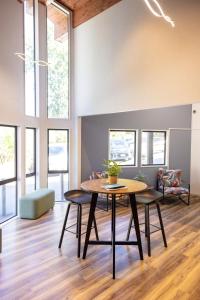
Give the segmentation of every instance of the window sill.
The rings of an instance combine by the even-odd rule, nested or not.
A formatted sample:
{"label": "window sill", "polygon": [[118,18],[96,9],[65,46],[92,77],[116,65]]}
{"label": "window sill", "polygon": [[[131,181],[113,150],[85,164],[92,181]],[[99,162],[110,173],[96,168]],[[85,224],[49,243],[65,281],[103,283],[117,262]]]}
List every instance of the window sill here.
{"label": "window sill", "polygon": [[119,165],[123,168],[138,168],[138,166],[136,165]]}
{"label": "window sill", "polygon": [[164,168],[168,168],[168,165],[141,165],[141,168],[159,168],[163,167]]}

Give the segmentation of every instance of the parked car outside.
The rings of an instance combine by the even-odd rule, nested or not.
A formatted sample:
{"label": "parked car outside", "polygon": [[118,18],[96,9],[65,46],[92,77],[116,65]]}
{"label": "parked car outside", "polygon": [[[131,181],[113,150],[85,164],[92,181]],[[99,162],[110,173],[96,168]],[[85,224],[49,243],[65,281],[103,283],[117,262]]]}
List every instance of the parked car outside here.
{"label": "parked car outside", "polygon": [[112,160],[117,161],[126,161],[131,159],[131,153],[130,148],[128,143],[127,143],[123,140],[112,140],[110,146],[110,155]]}
{"label": "parked car outside", "polygon": [[66,170],[67,168],[67,149],[66,144],[58,143],[56,144],[51,144],[49,147],[49,170]]}

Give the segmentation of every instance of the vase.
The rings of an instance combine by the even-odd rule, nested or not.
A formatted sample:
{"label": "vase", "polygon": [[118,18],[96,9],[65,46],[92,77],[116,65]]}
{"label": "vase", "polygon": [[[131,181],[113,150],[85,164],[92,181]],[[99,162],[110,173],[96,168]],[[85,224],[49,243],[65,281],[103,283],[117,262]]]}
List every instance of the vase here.
{"label": "vase", "polygon": [[116,176],[108,176],[108,180],[109,184],[116,184],[117,182],[118,177]]}

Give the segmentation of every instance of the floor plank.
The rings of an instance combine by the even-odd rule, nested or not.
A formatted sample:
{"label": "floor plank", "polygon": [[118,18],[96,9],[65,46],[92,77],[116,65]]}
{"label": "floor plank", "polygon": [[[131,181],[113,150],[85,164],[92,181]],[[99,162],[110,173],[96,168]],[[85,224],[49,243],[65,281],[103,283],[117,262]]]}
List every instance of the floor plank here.
{"label": "floor plank", "polygon": [[[64,238],[62,250],[58,250],[58,243],[63,220],[67,204],[56,204],[55,208],[41,218],[33,221],[16,219],[3,226],[3,252],[0,256],[0,299],[5,300],[63,300],[88,300],[92,299],[103,300],[115,299],[132,300],[200,300],[200,290],[199,286],[200,276],[200,198],[193,196],[189,207],[178,201],[161,205],[162,212],[168,244],[168,249],[164,248],[161,233],[157,232],[151,236],[152,246],[152,257],[148,258],[145,238],[142,233],[142,239],[144,254],[144,261],[140,261],[137,246],[116,246],[116,280],[112,280],[112,254],[111,247],[89,245],[87,258],[84,260],[76,258],[77,241],[74,235],[66,233]],[[118,206],[117,211],[117,239],[125,239],[129,220],[130,208]],[[110,239],[110,212],[97,210],[97,220],[100,239]],[[155,208],[150,209],[151,220],[155,225],[158,221]],[[76,218],[76,211],[74,207],[70,217],[70,224],[74,223]],[[88,207],[84,207],[83,222],[87,223]],[[139,217],[141,223],[144,218],[143,207],[139,207]],[[131,238],[136,236],[132,229]]]}

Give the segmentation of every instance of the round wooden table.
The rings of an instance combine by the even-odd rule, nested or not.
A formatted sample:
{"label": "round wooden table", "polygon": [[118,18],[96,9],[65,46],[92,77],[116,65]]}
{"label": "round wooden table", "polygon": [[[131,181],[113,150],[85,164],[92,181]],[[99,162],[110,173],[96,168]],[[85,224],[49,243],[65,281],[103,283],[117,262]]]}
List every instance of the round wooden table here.
{"label": "round wooden table", "polygon": [[[148,187],[145,183],[134,180],[124,179],[118,179],[118,184],[126,186],[126,188],[124,188],[113,190],[105,190],[104,185],[108,184],[107,179],[96,179],[92,180],[86,181],[81,184],[81,187],[84,191],[92,193],[92,197],[90,206],[90,210],[88,220],[85,242],[83,253],[83,259],[86,259],[87,249],[89,244],[98,245],[112,245],[113,259],[113,279],[115,279],[115,245],[138,245],[139,252],[141,261],[143,258],[143,253],[141,241],[139,224],[135,194],[136,193],[144,191]],[[112,214],[111,227],[112,239],[111,241],[95,240],[90,240],[90,235],[94,217],[98,195],[98,193],[108,194],[112,195]],[[135,241],[116,241],[115,238],[116,209],[116,194],[125,194],[129,195],[130,202],[137,240]]]}

